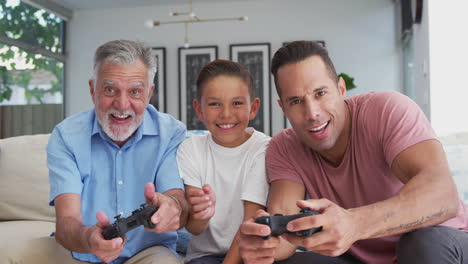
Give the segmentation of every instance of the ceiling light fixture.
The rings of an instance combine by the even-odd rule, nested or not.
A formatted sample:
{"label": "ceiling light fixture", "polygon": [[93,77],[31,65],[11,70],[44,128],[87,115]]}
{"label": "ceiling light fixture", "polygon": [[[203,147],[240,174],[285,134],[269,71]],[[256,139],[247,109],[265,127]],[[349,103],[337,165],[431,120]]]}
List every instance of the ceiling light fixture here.
{"label": "ceiling light fixture", "polygon": [[187,48],[190,46],[188,38],[188,24],[193,23],[207,22],[230,21],[247,21],[248,17],[244,16],[240,17],[220,18],[207,18],[203,19],[198,17],[193,11],[192,0],[189,0],[189,11],[181,12],[170,12],[168,16],[188,16],[189,18],[183,20],[167,21],[161,21],[149,20],[144,23],[148,28],[152,28],[158,26],[169,24],[185,24],[184,47]]}

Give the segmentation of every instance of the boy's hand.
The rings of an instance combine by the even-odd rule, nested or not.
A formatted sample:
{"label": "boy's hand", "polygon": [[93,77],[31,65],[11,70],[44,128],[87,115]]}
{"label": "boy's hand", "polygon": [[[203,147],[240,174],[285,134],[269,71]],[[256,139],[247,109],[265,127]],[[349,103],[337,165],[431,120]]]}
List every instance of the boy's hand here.
{"label": "boy's hand", "polygon": [[279,244],[279,237],[275,237],[273,236],[266,240],[261,237],[268,236],[271,232],[271,229],[266,225],[255,223],[255,219],[262,216],[268,216],[269,214],[263,210],[258,210],[254,218],[249,219],[243,222],[240,227],[240,234],[238,240],[240,254],[244,263],[248,264],[252,263],[259,264],[269,264],[274,262],[274,258]]}
{"label": "boy's hand", "polygon": [[124,242],[120,236],[111,240],[105,240],[102,234],[104,228],[110,224],[108,217],[101,211],[95,214],[98,221],[95,226],[93,226],[85,232],[86,242],[91,252],[104,262],[107,263],[112,261],[119,257],[124,248],[125,240]]}
{"label": "boy's hand", "polygon": [[205,184],[202,189],[194,188],[187,188],[186,193],[187,199],[191,206],[191,215],[192,219],[199,220],[208,220],[214,215],[215,211],[216,199],[215,194],[209,184]]}

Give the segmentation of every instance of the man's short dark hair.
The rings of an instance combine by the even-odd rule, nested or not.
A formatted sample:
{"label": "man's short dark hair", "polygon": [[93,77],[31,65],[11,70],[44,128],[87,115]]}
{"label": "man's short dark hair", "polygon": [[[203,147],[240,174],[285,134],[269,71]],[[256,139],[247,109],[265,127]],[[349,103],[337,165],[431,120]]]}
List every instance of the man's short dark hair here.
{"label": "man's short dark hair", "polygon": [[294,41],[280,48],[274,55],[272,59],[271,73],[273,74],[277,92],[281,98],[280,87],[278,86],[277,77],[278,70],[283,66],[289,64],[293,64],[304,60],[312,56],[319,56],[325,64],[326,67],[331,79],[338,83],[338,78],[334,66],[330,58],[326,49],[320,44],[316,42],[310,41]]}

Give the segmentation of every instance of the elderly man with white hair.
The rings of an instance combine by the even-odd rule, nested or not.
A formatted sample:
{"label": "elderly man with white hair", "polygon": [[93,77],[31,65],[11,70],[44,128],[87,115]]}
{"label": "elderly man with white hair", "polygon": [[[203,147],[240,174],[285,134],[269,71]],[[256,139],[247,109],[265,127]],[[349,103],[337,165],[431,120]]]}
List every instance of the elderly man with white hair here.
{"label": "elderly man with white hair", "polygon": [[[184,197],[183,182],[179,176],[176,160],[176,150],[181,141],[186,137],[186,129],[183,124],[167,114],[159,113],[149,102],[154,89],[153,81],[156,71],[155,57],[151,53],[151,49],[139,42],[124,40],[106,42],[96,50],[94,61],[94,77],[88,82],[94,109],[76,114],[66,119],[55,127],[47,147],[47,158],[50,182],[50,205],[55,206],[56,214],[56,226],[55,239],[59,244],[57,252],[57,263],[105,262],[110,263],[179,263],[175,249],[177,238],[176,230],[184,226],[187,219],[188,205]],[[111,224],[109,217],[120,215],[127,217],[144,202],[159,209],[149,219],[156,226],[152,229],[141,226],[130,231],[125,236],[106,240],[102,235],[104,228]]]}

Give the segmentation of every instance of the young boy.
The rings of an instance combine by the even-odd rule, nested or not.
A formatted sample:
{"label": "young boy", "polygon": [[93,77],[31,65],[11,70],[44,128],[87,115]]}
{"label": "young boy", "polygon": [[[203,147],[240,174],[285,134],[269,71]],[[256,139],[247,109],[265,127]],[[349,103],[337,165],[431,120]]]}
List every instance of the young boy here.
{"label": "young boy", "polygon": [[187,199],[191,205],[191,210],[186,229],[193,234],[188,249],[186,260],[189,264],[212,263],[241,263],[236,237],[240,225],[244,219],[252,218],[258,209],[263,209],[266,203],[269,187],[266,180],[265,161],[265,150],[270,138],[264,134],[248,126],[249,121],[254,119],[260,104],[260,100],[254,97],[252,79],[248,71],[240,63],[224,60],[217,60],[208,64],[200,71],[197,81],[197,98],[192,102],[198,117],[210,132],[205,135],[193,135],[182,143],[178,149],[177,158],[181,177],[184,179]]}

